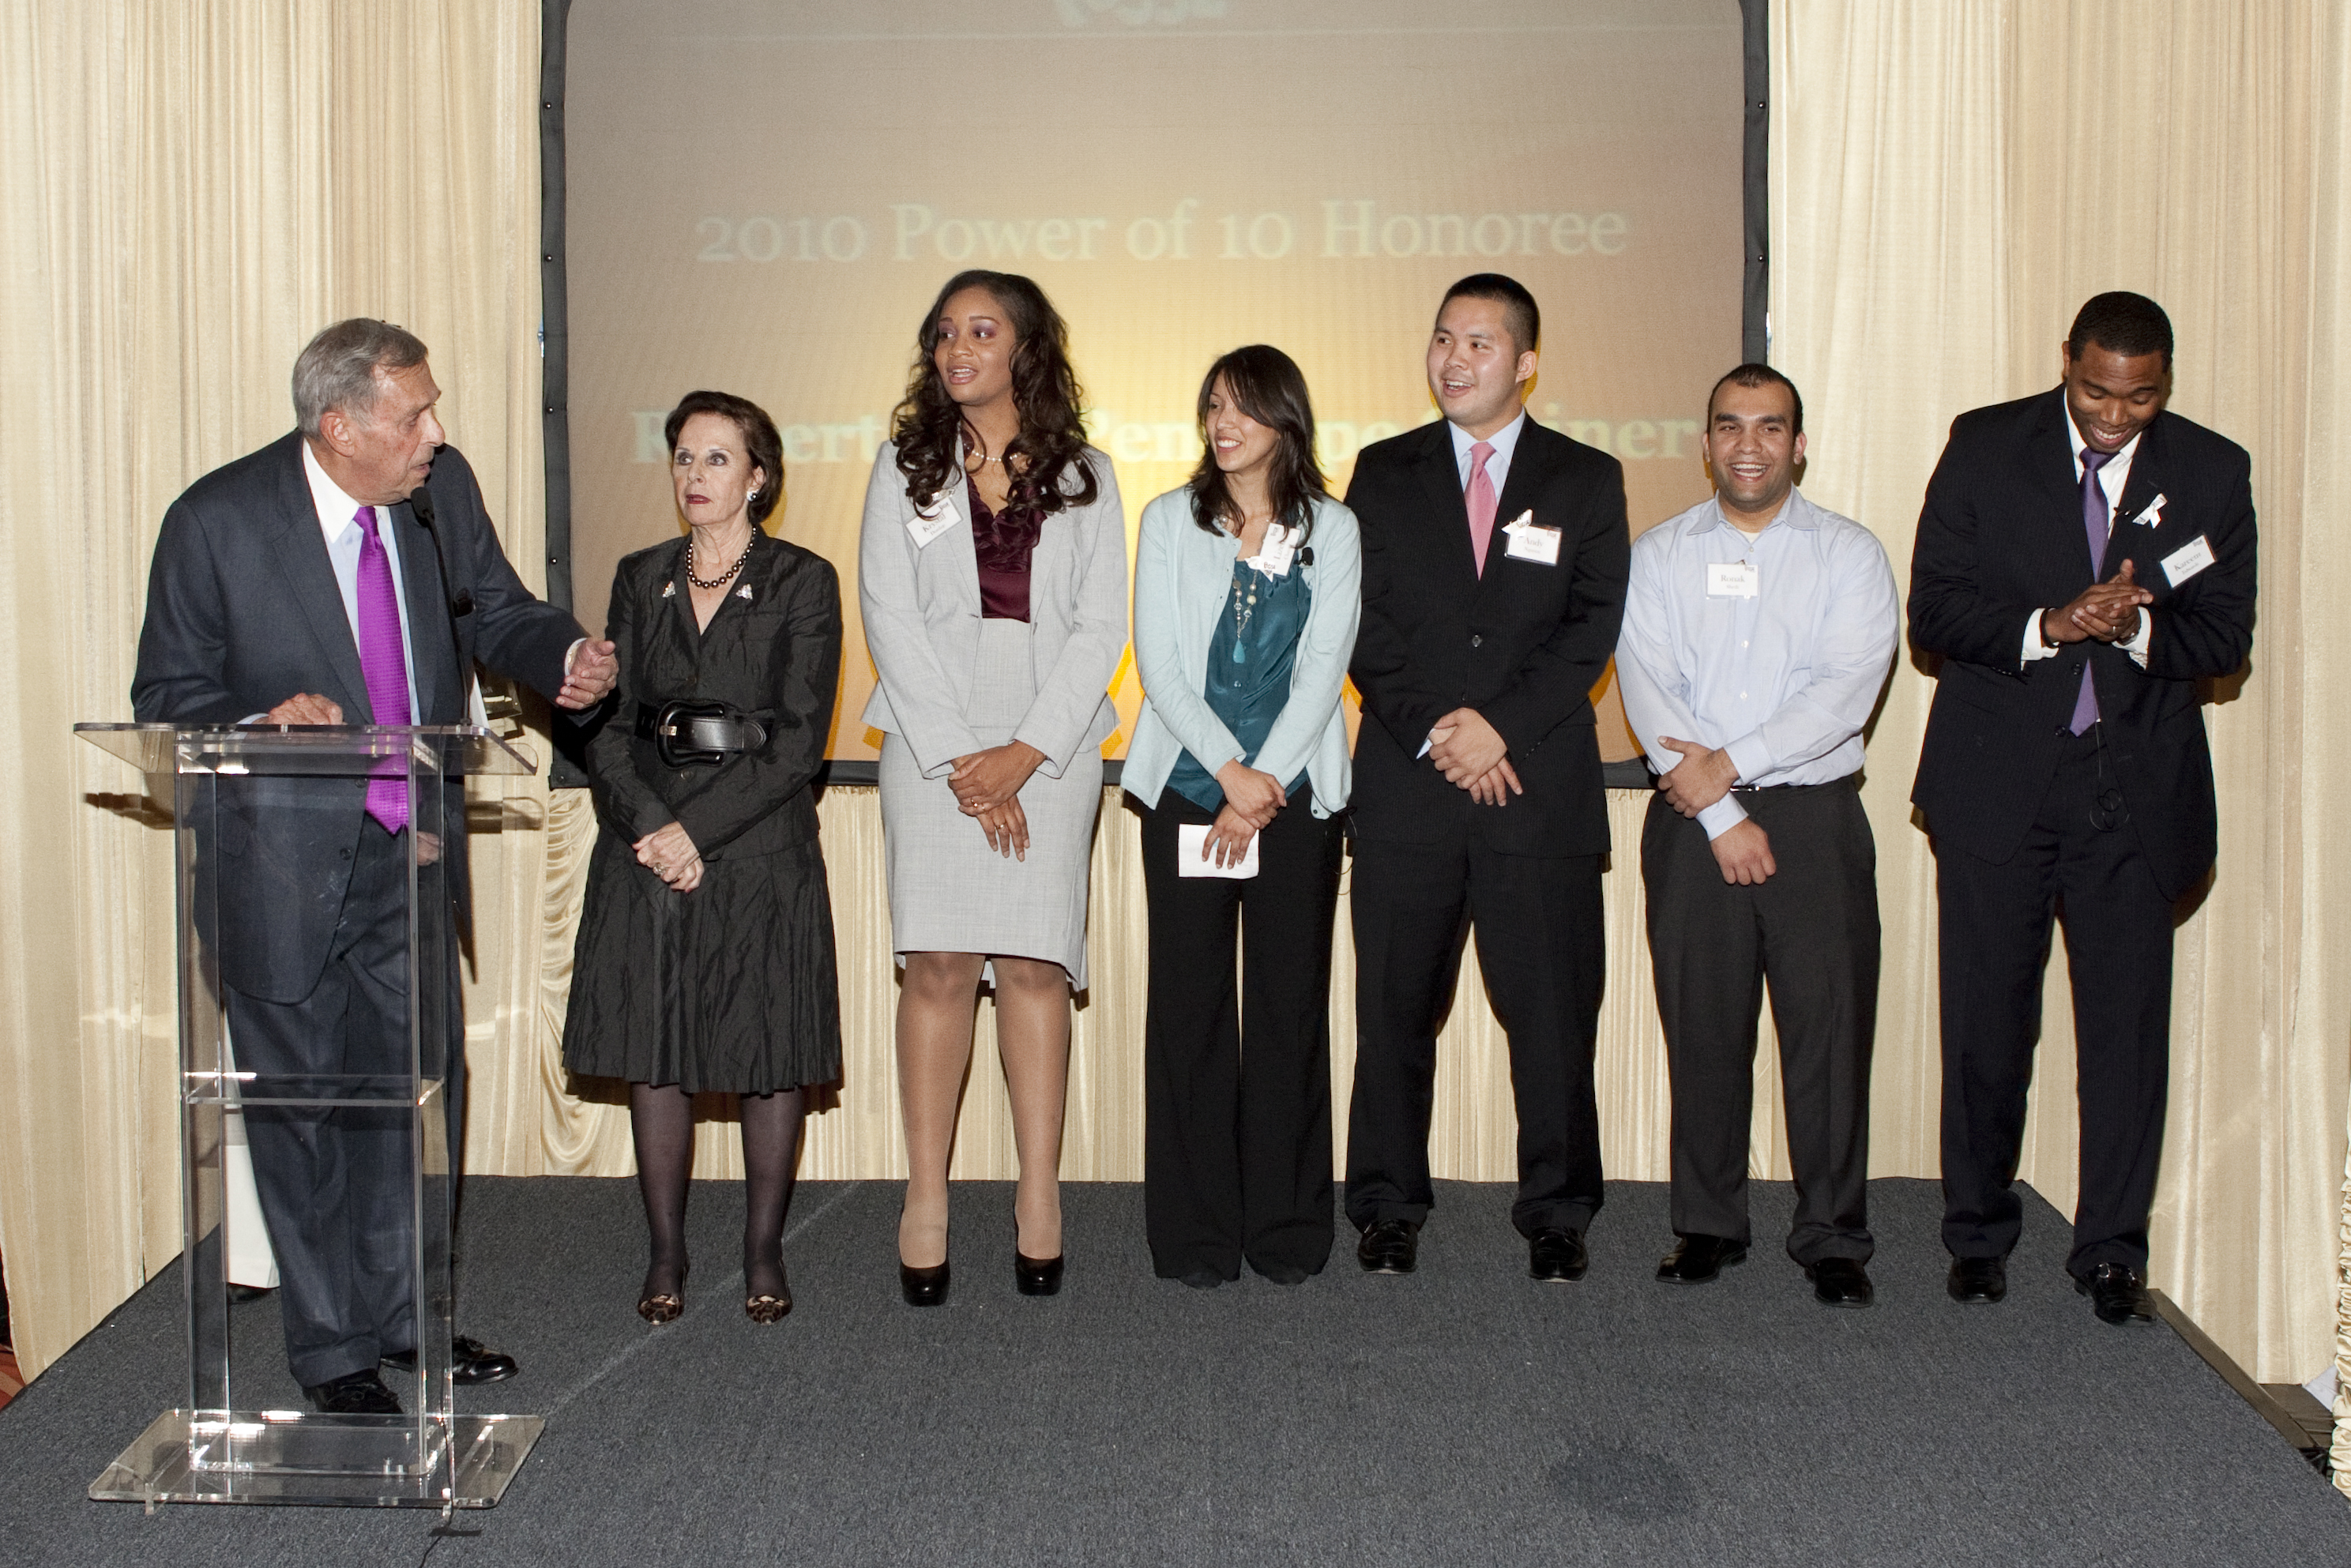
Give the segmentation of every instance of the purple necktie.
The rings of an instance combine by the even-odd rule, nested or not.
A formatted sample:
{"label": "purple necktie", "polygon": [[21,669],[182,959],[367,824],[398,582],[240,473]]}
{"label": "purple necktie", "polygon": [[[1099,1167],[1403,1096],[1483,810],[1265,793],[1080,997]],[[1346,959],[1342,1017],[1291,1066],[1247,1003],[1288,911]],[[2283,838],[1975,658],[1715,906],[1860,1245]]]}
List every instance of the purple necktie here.
{"label": "purple necktie", "polygon": [[[364,680],[377,725],[407,725],[411,720],[410,697],[398,604],[387,553],[377,531],[377,508],[361,506],[354,516],[362,534],[356,581],[358,642]],[[410,804],[405,779],[382,778],[369,782],[365,809],[389,832],[397,833],[410,823]]]}
{"label": "purple necktie", "polygon": [[[2098,580],[2107,546],[2110,528],[2110,508],[2098,476],[2099,470],[2116,455],[2098,452],[2085,446],[2082,454],[2081,509],[2095,582]],[[2083,734],[2100,718],[2090,663],[2085,658],[2078,695],[2068,727],[2075,737]]]}

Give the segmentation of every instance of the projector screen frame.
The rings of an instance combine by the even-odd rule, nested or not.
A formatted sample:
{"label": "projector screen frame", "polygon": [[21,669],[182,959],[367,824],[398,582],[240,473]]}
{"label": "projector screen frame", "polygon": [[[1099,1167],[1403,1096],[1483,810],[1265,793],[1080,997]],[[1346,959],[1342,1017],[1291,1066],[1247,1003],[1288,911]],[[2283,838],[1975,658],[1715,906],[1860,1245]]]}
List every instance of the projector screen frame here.
{"label": "projector screen frame", "polygon": [[[541,162],[542,408],[545,489],[546,599],[566,610],[573,609],[566,254],[565,56],[570,0],[542,0],[539,133]],[[1742,359],[1753,362],[1769,362],[1768,234],[1769,0],[1738,0],[1742,24]],[[556,718],[550,788],[583,788],[589,783],[580,756],[595,725],[580,725]],[[818,784],[873,785],[879,766],[872,761],[828,760],[820,770]],[[1649,789],[1654,783],[1644,761],[1637,758],[1605,765],[1608,787]],[[1117,784],[1120,763],[1105,764],[1105,782]]]}

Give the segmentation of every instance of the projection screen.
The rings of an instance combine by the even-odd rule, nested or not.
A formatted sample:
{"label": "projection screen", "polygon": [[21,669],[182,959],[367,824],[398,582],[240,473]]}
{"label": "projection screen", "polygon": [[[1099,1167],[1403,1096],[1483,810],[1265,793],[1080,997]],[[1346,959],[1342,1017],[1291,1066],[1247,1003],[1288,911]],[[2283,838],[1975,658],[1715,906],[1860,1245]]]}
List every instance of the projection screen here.
{"label": "projection screen", "polygon": [[[831,757],[870,761],[881,738],[858,722],[872,677],[856,612],[856,541],[865,482],[906,384],[918,325],[939,285],[965,266],[1023,272],[1038,280],[1068,320],[1094,443],[1113,458],[1131,528],[1150,497],[1183,484],[1201,452],[1192,413],[1201,374],[1218,352],[1254,340],[1282,347],[1309,377],[1325,473],[1341,495],[1362,445],[1435,418],[1422,362],[1432,315],[1447,284],[1471,271],[1507,271],[1535,292],[1545,323],[1532,416],[1621,458],[1635,533],[1706,495],[1699,435],[1707,388],[1740,357],[1742,29],[1734,0],[955,0],[840,5],[575,0],[568,23],[566,76],[571,582],[580,619],[600,627],[618,558],[676,533],[661,423],[682,393],[704,386],[749,396],[783,429],[787,503],[768,527],[839,564],[849,633]],[[1602,692],[1604,749],[1633,756],[1612,691]],[[1130,661],[1114,693],[1129,726],[1141,696]]]}

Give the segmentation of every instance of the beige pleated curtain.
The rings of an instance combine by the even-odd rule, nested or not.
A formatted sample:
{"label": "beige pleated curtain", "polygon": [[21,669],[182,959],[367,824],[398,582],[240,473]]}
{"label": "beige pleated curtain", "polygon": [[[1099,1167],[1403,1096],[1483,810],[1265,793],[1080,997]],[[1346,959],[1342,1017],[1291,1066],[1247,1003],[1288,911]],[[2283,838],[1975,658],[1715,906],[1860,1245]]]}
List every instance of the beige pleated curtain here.
{"label": "beige pleated curtain", "polygon": [[[177,1251],[168,833],[135,779],[65,733],[75,717],[123,718],[148,553],[163,506],[193,476],[283,432],[289,362],[318,324],[361,310],[405,322],[431,342],[453,437],[472,457],[525,578],[540,579],[535,3],[4,2],[0,13],[5,134],[0,553],[14,613],[0,641],[0,804],[14,825],[0,862],[0,1231],[23,1360],[37,1371]],[[2222,684],[2210,712],[2224,817],[2219,876],[2180,936],[2172,1106],[2153,1276],[2260,1378],[2303,1380],[2335,1356],[2351,1037],[2345,875],[2351,686],[2326,671],[2329,525],[2346,517],[2346,458],[2322,424],[2351,354],[2339,277],[2350,247],[2351,24],[2333,4],[1783,3],[1772,15],[1771,355],[1806,392],[1813,497],[1871,526],[1905,575],[1919,495],[1953,414],[2049,386],[2073,308],[2101,287],[2137,287],[2166,302],[2180,331],[2177,408],[2251,447],[2263,540],[2262,620],[2248,678]],[[556,1052],[591,817],[581,796],[528,786],[484,807],[468,1030],[475,1076],[469,1167],[488,1174],[626,1174],[625,1109],[572,1094]],[[1906,800],[1930,683],[1906,657],[1874,734],[1866,798],[1878,840],[1887,952],[1874,1097],[1874,1174],[1934,1176],[1938,1087],[1931,859]],[[893,993],[872,793],[836,789],[821,805],[835,891],[850,1067],[839,1101],[812,1121],[802,1171],[811,1177],[887,1176],[903,1170],[888,1035]],[[1094,865],[1093,989],[1078,1019],[1066,1176],[1130,1180],[1139,1174],[1142,913],[1133,819],[1106,803]],[[1610,970],[1599,1071],[1611,1175],[1662,1180],[1667,1106],[1631,855],[1608,876]],[[1507,1065],[1471,964],[1442,1052],[1435,1150],[1440,1175],[1503,1180],[1511,1171]],[[2056,960],[2024,1176],[2062,1208],[2072,1203],[2074,1133],[2063,956]],[[985,1011],[956,1172],[1008,1176],[1012,1155]],[[1341,1100],[1352,1046],[1352,968],[1343,921],[1332,1009]],[[1767,1037],[1755,1169],[1784,1176]],[[730,1123],[705,1125],[702,1170],[739,1171]],[[1646,1253],[1663,1242],[1603,1221],[1595,1244]],[[1612,800],[1618,845],[1631,847],[1643,801]]]}

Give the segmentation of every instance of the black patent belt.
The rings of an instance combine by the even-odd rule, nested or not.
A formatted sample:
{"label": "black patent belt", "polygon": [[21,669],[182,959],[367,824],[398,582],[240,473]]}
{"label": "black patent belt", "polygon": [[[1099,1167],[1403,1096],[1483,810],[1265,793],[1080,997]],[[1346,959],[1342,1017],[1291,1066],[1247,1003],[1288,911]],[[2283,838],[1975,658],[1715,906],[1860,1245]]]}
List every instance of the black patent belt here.
{"label": "black patent belt", "polygon": [[758,720],[725,703],[714,700],[679,699],[658,707],[640,702],[635,717],[635,735],[653,742],[661,762],[673,768],[721,763],[732,755],[765,745],[768,731]]}

